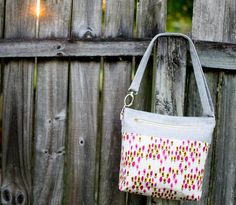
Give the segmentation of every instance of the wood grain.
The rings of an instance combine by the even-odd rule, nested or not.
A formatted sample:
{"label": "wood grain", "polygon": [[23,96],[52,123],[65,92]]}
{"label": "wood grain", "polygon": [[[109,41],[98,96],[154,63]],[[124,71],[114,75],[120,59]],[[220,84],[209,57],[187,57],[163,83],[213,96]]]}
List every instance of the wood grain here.
{"label": "wood grain", "polygon": [[[195,77],[193,73],[192,68],[188,67],[188,71],[187,76],[188,76],[186,88],[185,114],[187,116],[202,116],[202,108],[200,99],[196,84]],[[211,170],[212,150],[212,146],[209,151],[208,157],[206,162],[203,183],[203,190],[201,200],[198,202],[191,202],[187,201],[185,202],[181,202],[181,205],[187,205],[191,204],[192,205],[196,204],[203,205],[208,204],[209,198],[209,181],[211,177]],[[217,101],[218,91],[219,77],[219,73],[215,72],[207,71],[204,72],[211,95],[213,103],[216,107]]]}
{"label": "wood grain", "polygon": [[177,39],[165,38],[159,40],[158,51],[158,63],[156,73],[156,108],[155,112],[162,114],[175,115],[183,115],[184,111],[185,80],[186,76],[186,49],[187,51],[186,42],[182,39]]}
{"label": "wood grain", "polygon": [[[158,42],[158,51],[157,49],[158,57],[156,73],[156,91],[155,112],[161,114],[169,115],[182,116],[184,113],[185,86],[186,74],[186,60],[187,48],[185,39],[175,38],[161,38]],[[174,201],[157,199],[153,199],[151,204],[166,204],[170,205],[179,204],[179,201]]]}
{"label": "wood grain", "polygon": [[[157,34],[164,31],[165,30],[166,22],[166,13],[167,7],[166,3],[168,3],[164,0],[157,1],[149,0],[142,0],[137,3],[137,23],[136,21],[137,32],[136,37],[141,38],[145,38],[152,37]],[[144,109],[151,111],[151,105],[150,98],[152,95],[152,81],[154,78],[152,79],[153,74],[155,71],[153,70],[153,66],[156,62],[156,56],[154,56],[153,59],[150,59],[149,63],[146,69],[145,74],[144,80],[142,81],[143,85],[141,87],[140,93],[136,101],[139,101],[139,110],[141,107],[142,104]],[[146,94],[145,93],[145,92],[151,92]],[[146,50],[147,46],[145,49]]]}
{"label": "wood grain", "polygon": [[[101,205],[108,205],[112,204],[117,205],[122,205],[126,203],[126,194],[119,191],[118,188],[119,172],[121,141],[121,130],[119,114],[123,106],[123,100],[126,94],[131,78],[131,70],[132,66],[131,62],[121,60],[118,62],[107,62],[106,59],[104,63],[103,100],[102,123],[101,146],[99,181],[99,199],[98,203]],[[106,38],[113,38],[117,37],[130,38],[133,36],[134,10],[134,1],[130,0],[107,0],[106,3],[104,21],[105,23],[103,36]]]}
{"label": "wood grain", "polygon": [[3,38],[4,30],[4,17],[5,19],[4,13],[5,1],[4,0],[0,0],[0,39]]}
{"label": "wood grain", "polygon": [[[0,64],[0,123],[1,127],[0,134],[0,143],[2,143],[2,124],[3,108],[3,72],[4,66],[2,61]],[[1,160],[2,158],[2,154],[1,152],[0,159]],[[2,152],[2,146],[0,149]],[[1,181],[0,179],[0,183],[1,185]]]}
{"label": "wood grain", "polygon": [[[3,107],[3,82],[3,73],[4,65],[3,67],[3,62],[1,59],[0,68],[0,124],[1,128],[0,129],[0,142],[1,146],[0,151],[0,160],[1,164],[0,166],[2,169],[2,125]],[[0,39],[4,38],[3,37],[4,31],[4,25],[3,27],[4,21],[4,5],[5,1],[4,0],[0,0]],[[0,186],[2,183],[2,170],[0,173]],[[0,199],[0,203],[1,205],[1,201]]]}
{"label": "wood grain", "polygon": [[165,31],[166,23],[167,4],[167,0],[140,0],[137,6],[137,36],[140,37],[152,37],[157,34]]}
{"label": "wood grain", "polygon": [[197,39],[216,41],[222,42],[223,40],[224,26],[224,14],[227,3],[231,1],[226,0],[220,1],[222,0],[215,0],[214,3],[212,1],[208,0],[204,1],[205,0],[196,0],[194,1],[193,14],[193,20],[192,35],[193,39]]}
{"label": "wood grain", "polygon": [[23,1],[19,0],[7,0],[9,1],[5,1],[5,17],[4,38],[7,39],[28,39],[35,38],[35,34],[36,28],[35,29],[36,21],[36,17],[30,13],[32,13],[32,6],[36,5],[36,0],[27,0]]}
{"label": "wood grain", "polygon": [[[68,39],[56,39],[50,40],[46,39],[36,40],[30,40],[26,41],[22,40],[0,40],[0,57],[8,58],[19,57],[74,57],[111,56],[142,56],[150,41],[144,37],[140,39],[134,40],[117,39],[113,40],[105,40],[101,39],[87,40],[89,39],[83,40],[73,39],[73,41]],[[195,40],[194,42],[202,65],[204,67],[231,70],[235,70],[236,66],[236,44],[224,43],[205,41],[199,41]]]}
{"label": "wood grain", "polygon": [[236,66],[236,45],[233,43],[212,42],[210,41],[201,41],[195,40],[197,41],[194,41],[201,63],[203,67],[214,68],[220,69],[235,70]]}
{"label": "wood grain", "polygon": [[[67,114],[68,72],[68,64],[65,60],[59,61],[55,59],[49,60],[39,59],[37,67],[37,78],[35,120],[35,162],[33,184],[33,204],[37,205],[52,204],[57,205],[61,204],[63,191],[64,160]],[[50,0],[44,1],[45,15],[40,19],[39,26],[39,38],[58,38],[63,37],[68,38],[70,33],[69,29],[71,14],[71,1],[65,0]]]}
{"label": "wood grain", "polygon": [[[97,154],[98,132],[98,121],[99,91],[99,83],[100,63],[95,61],[84,61],[82,62],[73,60],[71,63],[70,82],[70,95],[69,100],[70,104],[69,117],[68,155],[67,157],[66,176],[66,187],[65,204],[96,204],[97,188],[96,175],[97,177]],[[102,2],[99,0],[90,0],[86,1],[80,0],[73,1],[72,20],[71,37],[78,38],[92,39],[101,35],[101,26]],[[84,45],[78,46],[79,50],[85,48]],[[90,44],[92,50],[97,50],[94,46]],[[88,56],[92,56],[88,52]]]}
{"label": "wood grain", "polygon": [[212,166],[213,172],[211,172],[212,176],[212,180],[210,185],[212,190],[211,191],[211,197],[210,204],[214,204],[218,205],[223,204],[227,204],[231,205],[235,204],[235,193],[236,173],[235,169],[236,165],[236,156],[235,152],[236,148],[236,138],[235,134],[236,128],[235,112],[236,90],[236,77],[235,73],[228,74],[226,73],[222,75],[221,91],[219,114],[219,121],[216,134],[215,139],[213,150],[214,163]]}
{"label": "wood grain", "polygon": [[193,20],[192,38],[199,40],[204,40],[222,42],[227,42],[231,43],[235,42],[236,37],[235,33],[236,25],[235,21],[235,16],[236,4],[234,0],[217,0],[213,2],[209,0],[206,1],[202,0],[197,0],[199,1],[194,1]]}
{"label": "wood grain", "polygon": [[112,204],[116,205],[118,204],[122,205],[125,204],[125,193],[120,192],[118,189],[119,165],[120,161],[121,135],[120,131],[121,129],[119,115],[120,117],[120,112],[123,106],[123,101],[127,90],[130,83],[131,71],[130,62],[123,62],[125,61],[117,63],[110,63],[106,62],[106,66],[104,70],[103,102],[103,111],[102,134],[100,175],[99,198],[99,204],[107,205]]}
{"label": "wood grain", "polygon": [[133,20],[134,14],[134,1],[128,0],[106,0],[106,4],[105,25],[104,34],[103,34],[105,38],[113,38],[117,37],[130,38],[133,36],[133,28],[134,18]]}
{"label": "wood grain", "polygon": [[[3,82],[3,69],[4,69],[3,65],[3,61],[1,59],[0,66],[0,142],[1,146],[0,151],[0,163],[1,163],[0,167],[2,168],[2,125],[3,107]],[[4,25],[3,27],[4,21],[4,8],[5,2],[4,0],[0,0],[0,39],[4,38],[3,37],[4,31]],[[2,180],[1,171],[0,174],[0,185],[2,184]],[[0,203],[1,205],[1,201],[0,199]]]}
{"label": "wood grain", "polygon": [[[236,115],[235,109],[231,109],[234,98],[235,75],[231,74],[226,74],[220,71],[217,89],[218,89],[216,108],[217,123],[217,127],[216,127],[212,145],[212,156],[209,185],[208,184],[209,190],[207,190],[208,200],[204,204],[235,204],[235,196],[236,190],[234,185],[236,179],[234,169],[235,171],[235,163],[231,160],[234,160],[235,152],[234,143],[235,139],[234,128],[234,120],[231,118]],[[236,41],[235,28],[236,14],[236,4],[234,0],[215,1],[214,3],[209,0],[206,1],[200,0],[194,2],[193,25],[193,37],[197,40],[209,40],[221,42],[235,43]],[[211,80],[215,82],[215,79]],[[227,124],[223,122],[228,122]]]}
{"label": "wood grain", "polygon": [[70,36],[75,37],[86,38],[88,39],[100,36],[101,35],[101,31],[102,11],[102,1],[100,0],[89,0],[85,1],[79,0],[74,0],[73,3],[72,25],[72,31],[71,29],[72,35]]}
{"label": "wood grain", "polygon": [[98,122],[97,118],[98,112],[99,88],[99,64],[92,62],[88,63],[84,62],[71,61],[70,90],[69,130],[68,147],[68,153],[66,167],[67,167],[66,176],[66,197],[65,204],[95,204],[95,178],[96,160],[97,126]]}
{"label": "wood grain", "polygon": [[51,63],[45,62],[45,65],[42,60],[38,65],[37,78],[36,110],[35,117],[35,129],[36,145],[34,175],[34,204],[60,204],[63,191],[63,175],[65,144],[66,121],[67,115],[67,91],[68,69],[64,68],[69,65],[65,62]]}
{"label": "wood grain", "polygon": [[94,40],[89,39],[83,40],[71,40],[65,39],[51,40],[46,39],[42,40],[31,40],[27,41],[11,40],[0,41],[0,57],[54,57],[80,57],[103,56],[142,56],[150,40],[139,40],[135,41],[123,39],[107,40],[102,40],[98,39]]}
{"label": "wood grain", "polygon": [[33,84],[34,62],[26,61],[20,60],[22,61],[12,61],[6,64],[4,68],[4,88],[3,93],[4,97],[3,108],[3,162],[1,196],[2,204],[12,205],[15,204],[30,204],[31,198],[31,173],[32,151],[32,130],[33,112],[32,114],[33,106]]}
{"label": "wood grain", "polygon": [[[33,83],[34,61],[29,60],[12,60],[14,61],[5,62],[4,71],[4,87],[3,94],[4,98],[3,113],[3,150],[2,173],[1,198],[2,204],[12,205],[15,204],[20,204],[27,205],[31,204],[31,179],[32,145],[33,104]],[[6,8],[4,35],[5,38],[32,38],[35,34],[35,21],[34,17],[30,16],[30,5],[34,3],[34,0],[26,0],[22,2],[17,0],[5,1],[5,10]]]}

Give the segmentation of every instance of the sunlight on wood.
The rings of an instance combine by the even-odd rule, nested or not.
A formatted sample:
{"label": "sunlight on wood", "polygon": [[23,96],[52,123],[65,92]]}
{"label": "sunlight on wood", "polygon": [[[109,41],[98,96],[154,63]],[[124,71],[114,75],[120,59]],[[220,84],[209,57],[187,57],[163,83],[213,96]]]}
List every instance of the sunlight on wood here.
{"label": "sunlight on wood", "polygon": [[31,15],[36,17],[38,19],[44,17],[46,12],[46,7],[43,5],[41,0],[36,0],[36,5],[32,5],[30,9],[30,11]]}
{"label": "sunlight on wood", "polygon": [[37,0],[36,11],[36,15],[38,19],[40,16],[41,11],[40,8],[40,0]]}
{"label": "sunlight on wood", "polygon": [[105,10],[106,6],[106,0],[102,0],[102,9]]}

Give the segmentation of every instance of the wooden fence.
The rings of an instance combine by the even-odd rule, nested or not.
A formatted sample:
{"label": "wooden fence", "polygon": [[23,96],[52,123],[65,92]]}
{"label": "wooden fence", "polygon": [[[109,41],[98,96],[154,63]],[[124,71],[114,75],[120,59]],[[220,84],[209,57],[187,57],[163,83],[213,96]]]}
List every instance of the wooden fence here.
{"label": "wooden fence", "polygon": [[[236,204],[236,94],[236,44],[236,0],[194,0],[192,37],[195,41],[215,105],[217,124],[205,175],[203,196],[200,202],[181,202],[147,198],[142,196],[131,195],[118,191],[118,179],[121,137],[119,115],[127,89],[140,59],[151,37],[158,33],[165,31],[167,4],[166,0],[76,0],[41,0],[41,12],[37,12],[36,5],[39,5],[39,0],[0,0],[0,30],[1,86],[3,99],[2,128],[3,134],[1,204],[66,205],[94,204],[103,205],[185,205],[189,204],[230,205]],[[135,108],[173,115],[201,115],[201,109],[195,82],[188,58],[184,39],[162,38],[154,50],[152,59],[145,74],[140,96],[135,101]]]}

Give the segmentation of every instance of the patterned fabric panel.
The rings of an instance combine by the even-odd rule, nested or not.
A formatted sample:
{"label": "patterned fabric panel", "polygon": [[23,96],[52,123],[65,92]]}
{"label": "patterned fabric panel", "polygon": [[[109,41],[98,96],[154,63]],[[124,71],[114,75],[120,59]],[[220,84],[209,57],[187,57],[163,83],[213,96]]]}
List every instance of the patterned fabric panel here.
{"label": "patterned fabric panel", "polygon": [[201,191],[204,172],[204,168],[209,146],[209,144],[199,141],[169,139],[165,137],[159,138],[152,136],[145,136],[134,133],[123,133],[122,138],[122,144],[119,183],[119,189],[126,192],[140,194],[148,196],[177,200],[199,200],[201,196],[202,190]]}

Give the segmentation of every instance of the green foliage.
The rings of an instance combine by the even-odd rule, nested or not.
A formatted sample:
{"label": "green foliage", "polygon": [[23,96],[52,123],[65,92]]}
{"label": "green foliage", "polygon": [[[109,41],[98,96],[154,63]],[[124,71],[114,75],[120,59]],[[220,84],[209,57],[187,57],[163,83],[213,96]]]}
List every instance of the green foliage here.
{"label": "green foliage", "polygon": [[167,17],[167,31],[172,32],[179,32],[186,33],[191,32],[192,19],[193,1],[194,0],[168,0],[167,6],[168,4]]}

